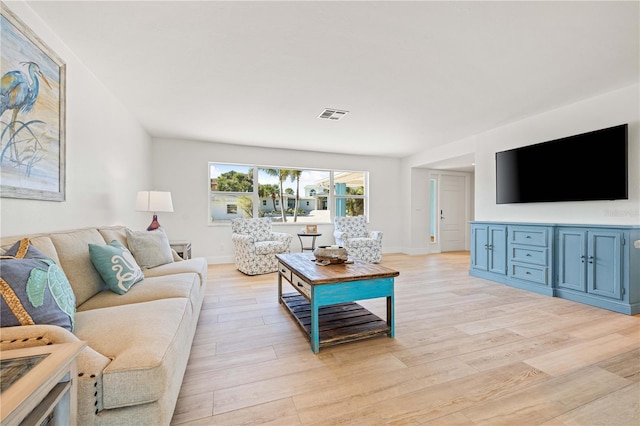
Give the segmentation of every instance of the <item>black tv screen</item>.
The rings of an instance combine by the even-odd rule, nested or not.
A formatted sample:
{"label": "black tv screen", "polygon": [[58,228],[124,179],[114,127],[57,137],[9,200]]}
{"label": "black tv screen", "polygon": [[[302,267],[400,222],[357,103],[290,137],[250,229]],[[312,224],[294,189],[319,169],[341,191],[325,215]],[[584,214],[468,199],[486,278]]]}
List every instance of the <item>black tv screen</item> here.
{"label": "black tv screen", "polygon": [[628,124],[608,128],[496,153],[496,204],[571,201],[609,200],[628,199]]}

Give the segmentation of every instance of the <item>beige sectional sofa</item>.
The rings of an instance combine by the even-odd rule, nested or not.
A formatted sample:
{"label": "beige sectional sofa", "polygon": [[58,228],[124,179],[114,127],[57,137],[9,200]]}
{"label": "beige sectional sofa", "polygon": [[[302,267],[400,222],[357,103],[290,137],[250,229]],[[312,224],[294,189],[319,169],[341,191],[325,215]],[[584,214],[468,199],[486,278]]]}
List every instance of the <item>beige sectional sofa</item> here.
{"label": "beige sectional sofa", "polygon": [[[65,272],[76,298],[75,328],[72,333],[61,327],[49,325],[31,325],[0,328],[0,350],[6,350],[28,346],[52,344],[82,340],[88,343],[78,358],[78,425],[109,425],[131,424],[169,425],[181,385],[204,296],[207,269],[206,260],[199,258],[183,260],[174,255],[175,262],[144,270],[144,279],[134,285],[126,294],[120,295],[108,290],[90,260],[88,244],[106,244],[115,239],[127,246],[126,228],[121,226],[83,229],[28,236],[32,245],[55,261]],[[3,253],[23,236],[1,238],[0,245]]]}

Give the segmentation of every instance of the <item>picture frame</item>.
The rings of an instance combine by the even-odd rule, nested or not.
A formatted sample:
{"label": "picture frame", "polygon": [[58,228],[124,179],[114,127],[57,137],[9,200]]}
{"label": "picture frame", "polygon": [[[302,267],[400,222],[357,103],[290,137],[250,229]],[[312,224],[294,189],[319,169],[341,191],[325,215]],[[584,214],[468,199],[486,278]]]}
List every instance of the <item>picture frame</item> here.
{"label": "picture frame", "polygon": [[65,201],[66,197],[66,63],[31,30],[26,24],[10,11],[4,3],[0,3],[0,36],[2,40],[0,71],[2,78],[2,95],[7,101],[0,105],[0,197],[52,201]]}
{"label": "picture frame", "polygon": [[317,233],[317,225],[313,224],[307,224],[305,228],[305,233],[309,234],[313,234]]}

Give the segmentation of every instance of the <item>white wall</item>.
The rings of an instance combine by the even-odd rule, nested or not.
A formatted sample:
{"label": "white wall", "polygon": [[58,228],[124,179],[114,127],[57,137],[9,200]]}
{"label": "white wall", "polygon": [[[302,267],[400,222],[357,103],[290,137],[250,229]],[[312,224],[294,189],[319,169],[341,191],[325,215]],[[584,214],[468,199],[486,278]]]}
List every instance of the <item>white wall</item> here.
{"label": "white wall", "polygon": [[[474,194],[472,220],[556,223],[640,225],[640,86],[633,85],[505,125],[486,132],[428,150],[403,159],[402,164],[403,170],[475,152],[475,174],[471,177],[475,182],[472,192]],[[495,204],[495,152],[564,137],[629,122],[629,200],[578,202],[535,203],[527,204]],[[425,191],[427,182],[413,180],[409,192],[412,197],[420,197]],[[422,231],[409,216],[402,234],[407,238]],[[540,173],[544,173],[544,165],[540,165]],[[415,213],[410,208],[406,211]]]}
{"label": "white wall", "polygon": [[[217,224],[208,226],[208,162],[224,162],[286,167],[368,171],[370,188],[369,230],[384,231],[383,252],[398,252],[402,246],[400,212],[401,208],[400,185],[400,160],[369,156],[358,156],[327,153],[263,148],[208,142],[167,139],[153,139],[152,165],[154,189],[171,191],[174,205],[174,213],[160,213],[159,220],[171,239],[187,239],[191,241],[193,255],[206,257],[210,263],[233,263],[230,225]],[[302,224],[274,224],[274,230],[293,234],[292,251],[299,251],[299,241],[296,235]],[[319,224],[319,232],[324,235],[318,238],[317,245],[333,243],[333,224]]]}
{"label": "white wall", "polygon": [[[611,92],[494,129],[477,136],[476,149],[476,181],[475,220],[507,221],[589,224],[609,224],[640,225],[640,86],[633,86]],[[495,200],[495,152],[559,138],[624,123],[629,123],[628,135],[629,139],[629,199],[612,201],[566,202],[519,204],[506,204],[496,205]],[[540,173],[544,173],[544,164],[540,164]],[[597,174],[598,170],[592,172]]]}
{"label": "white wall", "polygon": [[0,199],[0,233],[4,236],[104,225],[125,224],[132,226],[142,226],[148,218],[134,211],[136,191],[148,188],[151,182],[150,153],[151,139],[139,124],[31,9],[24,2],[10,2],[9,7],[23,21],[51,48],[67,63],[67,93],[66,176],[66,202],[40,201],[4,198]]}

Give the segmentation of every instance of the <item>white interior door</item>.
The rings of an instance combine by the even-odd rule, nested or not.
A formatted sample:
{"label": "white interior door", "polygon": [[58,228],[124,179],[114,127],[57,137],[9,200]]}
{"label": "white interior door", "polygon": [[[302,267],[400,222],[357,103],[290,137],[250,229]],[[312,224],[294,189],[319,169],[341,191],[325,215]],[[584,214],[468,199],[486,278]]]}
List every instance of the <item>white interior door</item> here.
{"label": "white interior door", "polygon": [[465,250],[465,232],[466,228],[465,217],[465,176],[442,175],[440,182],[440,246],[442,252]]}

